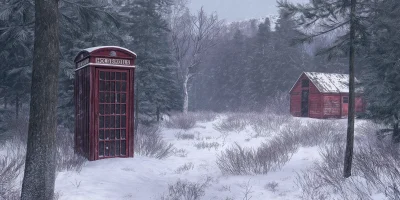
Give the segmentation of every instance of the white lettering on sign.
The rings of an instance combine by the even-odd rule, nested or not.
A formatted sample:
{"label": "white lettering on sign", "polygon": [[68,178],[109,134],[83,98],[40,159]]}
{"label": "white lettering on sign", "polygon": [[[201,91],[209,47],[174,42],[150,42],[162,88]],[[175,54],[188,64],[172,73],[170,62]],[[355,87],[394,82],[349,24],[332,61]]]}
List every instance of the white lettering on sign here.
{"label": "white lettering on sign", "polygon": [[103,58],[96,58],[95,61],[97,63],[102,64],[119,65],[130,65],[130,60],[123,59],[119,59]]}
{"label": "white lettering on sign", "polygon": [[86,59],[78,63],[77,64],[77,68],[80,68],[86,65],[87,64],[89,64],[89,58]]}

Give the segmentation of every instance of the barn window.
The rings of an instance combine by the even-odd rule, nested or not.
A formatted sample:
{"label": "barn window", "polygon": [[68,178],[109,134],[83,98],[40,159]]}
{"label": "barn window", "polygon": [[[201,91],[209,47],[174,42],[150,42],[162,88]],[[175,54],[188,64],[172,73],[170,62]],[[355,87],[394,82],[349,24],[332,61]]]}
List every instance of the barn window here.
{"label": "barn window", "polygon": [[349,101],[349,97],[343,97],[343,103],[348,103]]}
{"label": "barn window", "polygon": [[303,80],[302,81],[302,87],[309,87],[309,80],[305,79]]}

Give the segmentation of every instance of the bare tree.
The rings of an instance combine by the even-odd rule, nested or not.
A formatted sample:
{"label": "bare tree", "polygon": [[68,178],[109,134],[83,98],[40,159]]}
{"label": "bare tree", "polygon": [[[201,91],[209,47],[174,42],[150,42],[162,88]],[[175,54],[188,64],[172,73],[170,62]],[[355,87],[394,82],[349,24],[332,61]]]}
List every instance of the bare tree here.
{"label": "bare tree", "polygon": [[193,78],[201,72],[200,65],[205,54],[217,43],[216,39],[220,32],[222,23],[215,14],[207,15],[202,7],[194,17],[189,13],[188,9],[178,5],[178,9],[174,11],[171,21],[171,33],[174,57],[177,64],[179,77],[178,77],[182,84],[184,101],[183,108],[184,113],[188,113],[189,101],[188,92],[190,88],[190,83]]}
{"label": "bare tree", "polygon": [[59,62],[59,17],[58,0],[35,0],[35,31],[31,94],[30,113],[28,136],[27,152],[25,166],[25,170],[22,187],[21,200],[52,200],[54,195],[55,173],[55,152],[55,139],[57,119],[56,111],[57,105],[58,84]]}

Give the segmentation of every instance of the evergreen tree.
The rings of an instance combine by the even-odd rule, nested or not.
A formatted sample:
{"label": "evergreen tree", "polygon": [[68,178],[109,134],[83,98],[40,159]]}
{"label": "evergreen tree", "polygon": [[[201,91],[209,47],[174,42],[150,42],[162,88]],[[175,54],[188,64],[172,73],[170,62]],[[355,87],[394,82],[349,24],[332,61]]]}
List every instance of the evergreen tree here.
{"label": "evergreen tree", "polygon": [[168,41],[169,31],[167,22],[163,17],[163,13],[172,3],[168,1],[156,0],[137,0],[121,9],[121,10],[129,20],[130,26],[126,27],[131,40],[127,45],[138,53],[135,84],[136,86],[136,109],[142,116],[136,121],[146,122],[159,120],[161,114],[171,110],[179,110],[181,105],[181,100],[177,83],[175,77],[176,70],[171,66],[173,65]]}
{"label": "evergreen tree", "polygon": [[393,137],[392,141],[396,143],[400,142],[399,120],[400,114],[400,63],[399,59],[400,55],[400,25],[398,22],[400,18],[400,2],[396,0],[388,0],[380,2],[374,10],[374,16],[370,18],[371,24],[369,31],[371,35],[371,39],[369,47],[366,54],[366,71],[363,77],[364,92],[367,101],[369,117],[377,122],[386,124],[392,127]]}

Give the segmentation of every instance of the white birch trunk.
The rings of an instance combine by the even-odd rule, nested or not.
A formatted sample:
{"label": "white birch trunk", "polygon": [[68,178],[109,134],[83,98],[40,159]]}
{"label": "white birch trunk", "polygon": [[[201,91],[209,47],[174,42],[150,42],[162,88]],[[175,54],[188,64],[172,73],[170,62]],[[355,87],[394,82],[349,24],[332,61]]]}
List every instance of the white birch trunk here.
{"label": "white birch trunk", "polygon": [[184,96],[183,109],[183,113],[186,114],[188,113],[188,106],[189,102],[188,93],[188,77],[185,77],[183,81],[183,92]]}

